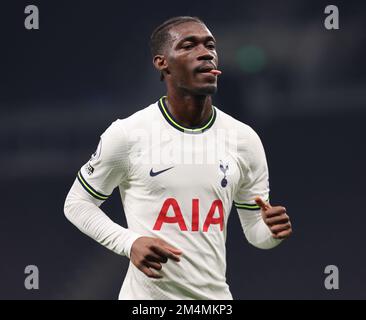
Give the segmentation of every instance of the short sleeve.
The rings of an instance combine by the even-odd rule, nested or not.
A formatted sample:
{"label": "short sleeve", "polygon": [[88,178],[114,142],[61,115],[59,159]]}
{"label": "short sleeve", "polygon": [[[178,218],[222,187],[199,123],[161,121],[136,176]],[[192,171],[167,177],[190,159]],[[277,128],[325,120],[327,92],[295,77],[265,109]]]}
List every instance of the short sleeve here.
{"label": "short sleeve", "polygon": [[248,130],[244,137],[239,140],[238,147],[238,159],[240,170],[240,179],[236,193],[234,197],[234,204],[237,209],[254,210],[260,210],[259,206],[255,203],[254,198],[258,196],[267,202],[269,199],[269,179],[268,168],[264,149],[261,140],[255,131],[248,126]]}
{"label": "short sleeve", "polygon": [[77,179],[87,192],[96,199],[104,201],[110,196],[116,186],[117,187],[127,177],[129,168],[128,146],[125,132],[121,124],[121,120],[116,120],[101,136],[97,149],[88,162],[84,165],[82,167],[78,173]]}

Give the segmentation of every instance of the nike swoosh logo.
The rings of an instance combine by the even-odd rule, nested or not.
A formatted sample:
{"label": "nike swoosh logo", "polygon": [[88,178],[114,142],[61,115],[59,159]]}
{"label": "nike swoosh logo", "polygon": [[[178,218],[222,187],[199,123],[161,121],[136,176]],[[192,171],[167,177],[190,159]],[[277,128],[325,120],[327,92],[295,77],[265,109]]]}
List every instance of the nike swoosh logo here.
{"label": "nike swoosh logo", "polygon": [[150,176],[153,177],[158,175],[173,168],[174,166],[167,168],[166,169],[154,172],[153,171],[152,167],[150,171]]}

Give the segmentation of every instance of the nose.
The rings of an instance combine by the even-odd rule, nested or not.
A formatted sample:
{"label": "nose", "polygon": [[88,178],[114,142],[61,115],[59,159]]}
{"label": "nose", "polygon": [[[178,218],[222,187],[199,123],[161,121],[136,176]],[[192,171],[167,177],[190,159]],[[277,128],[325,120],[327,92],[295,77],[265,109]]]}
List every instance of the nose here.
{"label": "nose", "polygon": [[211,50],[207,49],[206,46],[202,45],[201,44],[197,58],[197,60],[201,61],[202,60],[207,60],[209,61],[214,59],[215,57]]}

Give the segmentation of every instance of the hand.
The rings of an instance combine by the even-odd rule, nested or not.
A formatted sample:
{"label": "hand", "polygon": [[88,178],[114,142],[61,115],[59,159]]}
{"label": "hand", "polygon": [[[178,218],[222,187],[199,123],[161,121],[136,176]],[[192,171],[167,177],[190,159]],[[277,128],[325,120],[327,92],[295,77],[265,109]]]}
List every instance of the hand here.
{"label": "hand", "polygon": [[147,276],[151,278],[162,278],[161,275],[151,270],[151,268],[160,271],[162,268],[162,263],[166,263],[169,258],[177,262],[181,261],[179,257],[183,252],[171,246],[161,239],[149,237],[141,237],[133,242],[131,249],[130,259],[133,264],[141,271]]}
{"label": "hand", "polygon": [[291,223],[289,217],[286,213],[286,208],[281,206],[275,206],[273,207],[269,204],[264,201],[259,197],[255,197],[255,201],[261,209],[262,217],[264,221],[267,225],[273,234],[273,238],[278,239],[285,239],[289,237],[292,233],[292,228]]}

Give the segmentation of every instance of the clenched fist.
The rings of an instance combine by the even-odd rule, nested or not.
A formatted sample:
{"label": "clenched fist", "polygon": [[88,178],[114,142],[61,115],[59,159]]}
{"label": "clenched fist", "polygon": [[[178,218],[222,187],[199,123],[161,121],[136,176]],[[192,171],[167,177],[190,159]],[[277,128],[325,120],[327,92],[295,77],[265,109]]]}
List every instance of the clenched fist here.
{"label": "clenched fist", "polygon": [[130,259],[134,265],[146,275],[151,278],[162,278],[162,276],[150,269],[161,270],[162,268],[162,264],[167,262],[169,258],[179,263],[180,259],[179,256],[183,253],[180,250],[171,246],[161,239],[149,237],[141,237],[134,241],[131,250]]}
{"label": "clenched fist", "polygon": [[272,207],[269,203],[264,202],[259,196],[254,200],[261,209],[262,217],[264,221],[267,225],[273,234],[273,238],[278,239],[285,239],[289,237],[292,233],[292,228],[291,223],[289,217],[286,212],[286,208],[281,206],[276,206]]}

